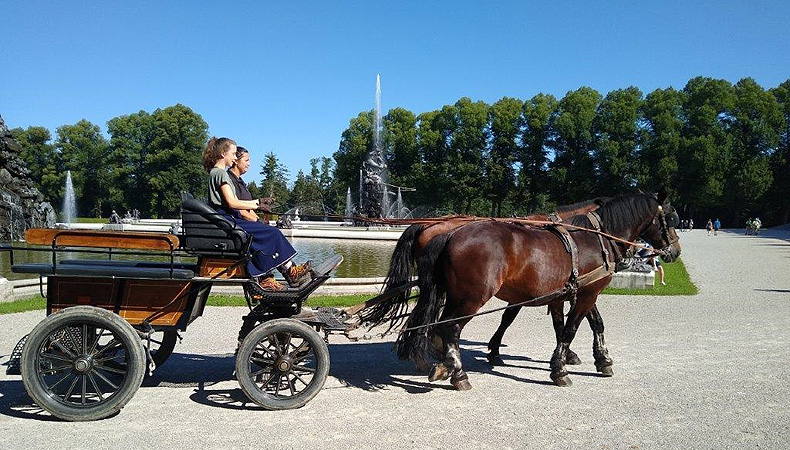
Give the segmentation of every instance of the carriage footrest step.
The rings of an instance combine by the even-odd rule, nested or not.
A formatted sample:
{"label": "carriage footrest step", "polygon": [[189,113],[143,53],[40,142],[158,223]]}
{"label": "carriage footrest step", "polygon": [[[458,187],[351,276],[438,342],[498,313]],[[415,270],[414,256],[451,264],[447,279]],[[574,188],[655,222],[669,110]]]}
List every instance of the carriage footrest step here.
{"label": "carriage footrest step", "polygon": [[7,363],[7,367],[6,372],[7,375],[21,375],[20,361],[22,352],[28,335],[25,335],[16,345],[11,354]]}
{"label": "carriage footrest step", "polygon": [[347,317],[344,312],[335,308],[321,307],[316,310],[316,319],[321,322],[324,329],[330,331],[344,331],[348,329],[349,325],[343,322]]}

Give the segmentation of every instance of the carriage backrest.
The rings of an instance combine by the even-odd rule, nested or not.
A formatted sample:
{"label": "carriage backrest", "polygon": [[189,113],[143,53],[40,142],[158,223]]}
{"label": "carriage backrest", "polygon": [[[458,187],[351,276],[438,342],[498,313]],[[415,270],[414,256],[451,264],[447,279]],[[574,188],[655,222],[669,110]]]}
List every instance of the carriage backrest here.
{"label": "carriage backrest", "polygon": [[182,247],[189,251],[200,254],[201,252],[214,254],[218,251],[235,254],[242,254],[248,252],[251,236],[224,215],[220,214],[203,201],[196,199],[189,193],[182,192],[182,201],[181,210],[183,234]]}

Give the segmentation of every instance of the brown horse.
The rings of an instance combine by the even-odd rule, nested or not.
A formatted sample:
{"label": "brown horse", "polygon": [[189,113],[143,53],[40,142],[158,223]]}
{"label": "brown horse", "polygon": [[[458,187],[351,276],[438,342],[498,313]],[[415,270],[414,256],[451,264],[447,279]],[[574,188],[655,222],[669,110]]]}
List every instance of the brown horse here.
{"label": "brown horse", "polygon": [[[436,237],[475,222],[491,220],[467,216],[455,216],[439,222],[426,224],[413,224],[406,229],[399,239],[391,259],[390,266],[383,288],[385,292],[407,282],[415,275],[416,261],[423,253],[428,244]],[[380,323],[401,316],[406,312],[404,308],[392,308],[397,304],[404,305],[411,292],[407,291],[391,300],[371,309],[362,317],[366,321]],[[488,344],[489,351],[488,360],[495,365],[504,365],[499,350],[505,332],[515,319],[521,308],[508,308],[503,312],[501,323]],[[576,215],[586,214],[599,208],[610,197],[599,197],[590,200],[557,207],[554,213],[558,218],[564,220]],[[604,327],[596,306],[587,317],[591,327]],[[579,357],[569,348],[566,363],[573,365],[581,364]],[[550,214],[534,214],[523,218],[527,220],[550,220]],[[418,369],[427,371],[428,367],[421,361],[417,361]],[[561,313],[558,317],[551,316],[553,321],[562,320]]]}
{"label": "brown horse", "polygon": [[[568,284],[573,268],[571,258],[562,240],[551,231],[495,221],[473,223],[433,239],[418,261],[420,297],[396,343],[399,357],[418,360],[426,357],[432,346],[427,335],[435,333],[443,343],[441,362],[432,369],[428,380],[448,379],[459,391],[472,388],[462,367],[458,343],[462,329],[474,314],[493,296],[512,304],[535,300],[526,306],[547,306],[561,315],[564,298],[559,295]],[[674,228],[678,222],[677,214],[666,201],[666,194],[655,196],[640,193],[615,198],[601,206],[598,211],[605,232],[619,239],[630,241],[640,237],[659,249],[665,262],[675,261],[681,252]],[[565,386],[571,383],[565,368],[566,355],[581,320],[593,310],[598,295],[611,280],[611,275],[580,287],[566,321],[555,322],[557,345],[550,362],[552,380],[558,385]],[[572,232],[578,251],[578,271],[581,276],[601,267],[602,249],[598,234],[583,231]],[[611,365],[602,330],[594,328],[593,352],[598,370]],[[619,259],[625,252],[627,244],[605,237],[605,246],[618,246],[620,251],[609,251]],[[586,216],[574,216],[567,223],[588,228],[592,226]],[[451,322],[433,325],[438,320],[447,320]]]}

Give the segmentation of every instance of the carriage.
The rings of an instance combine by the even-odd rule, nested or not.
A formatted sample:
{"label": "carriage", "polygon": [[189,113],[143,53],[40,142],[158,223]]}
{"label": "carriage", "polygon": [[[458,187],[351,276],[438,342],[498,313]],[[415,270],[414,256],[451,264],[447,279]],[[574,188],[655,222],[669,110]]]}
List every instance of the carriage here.
{"label": "carriage", "polygon": [[[552,381],[559,386],[571,385],[565,365],[581,363],[569,348],[581,320],[586,317],[591,326],[596,371],[612,377],[612,360],[604,343],[603,323],[594,302],[610,280],[615,266],[638,237],[650,243],[667,263],[678,259],[681,249],[675,229],[680,220],[662,190],[658,195],[641,193],[616,197],[599,204],[576,205],[587,211],[562,222],[530,219],[476,220],[447,229],[448,220],[433,221],[440,232],[428,241],[417,261],[418,281],[411,279],[422,233],[412,226],[403,232],[394,252],[383,293],[345,311],[334,310],[302,311],[302,303],[343,260],[336,255],[316,268],[313,280],[300,288],[277,292],[265,291],[244,273],[243,265],[250,257],[250,236],[201,202],[187,197],[182,202],[182,234],[120,234],[58,230],[34,230],[28,233],[29,242],[50,245],[52,263],[12,265],[14,271],[47,275],[47,318],[34,328],[21,351],[21,371],[27,391],[38,404],[58,417],[74,421],[103,418],[121,409],[139,387],[146,371],[151,372],[168,358],[178,332],[202,314],[212,284],[234,282],[243,286],[250,313],[243,318],[236,361],[236,376],[245,394],[256,403],[272,410],[301,407],[318,393],[326,380],[330,363],[325,339],[332,331],[347,334],[361,323],[372,326],[390,322],[389,331],[405,321],[395,345],[399,356],[419,364],[431,354],[439,361],[430,370],[429,381],[448,380],[460,391],[472,388],[460,362],[459,333],[472,317],[505,309],[507,314],[489,345],[490,356],[497,357],[502,334],[522,306],[548,306],[558,341],[550,363]],[[118,249],[140,250],[170,258],[168,262],[125,261],[111,260]],[[65,249],[105,253],[107,260],[57,260],[58,253]],[[509,306],[477,312],[493,296],[509,302]],[[419,298],[409,313],[410,288],[419,285]],[[175,256],[197,257],[197,264],[175,263]],[[563,320],[563,303],[571,302],[568,318]],[[527,259],[523,248],[541,248]],[[448,273],[464,275],[450,280]]]}
{"label": "carriage", "polygon": [[[182,233],[119,232],[58,229],[30,229],[26,234],[27,243],[43,245],[32,250],[52,253],[48,263],[14,263],[12,244],[2,248],[9,252],[13,271],[47,277],[45,298],[47,316],[14,349],[26,390],[38,405],[60,419],[77,421],[102,419],[120,410],[136,392],[145,377],[166,362],[182,332],[203,313],[212,285],[242,285],[249,312],[243,317],[235,365],[237,380],[249,399],[267,409],[288,409],[303,406],[321,390],[329,372],[328,334],[347,331],[346,316],[333,308],[302,309],[303,302],[327,279],[344,258],[337,254],[313,268],[312,280],[299,287],[268,292],[246,274],[246,262],[251,258],[250,235],[202,202],[185,193],[182,199]],[[97,259],[65,259],[72,253],[90,252]]]}

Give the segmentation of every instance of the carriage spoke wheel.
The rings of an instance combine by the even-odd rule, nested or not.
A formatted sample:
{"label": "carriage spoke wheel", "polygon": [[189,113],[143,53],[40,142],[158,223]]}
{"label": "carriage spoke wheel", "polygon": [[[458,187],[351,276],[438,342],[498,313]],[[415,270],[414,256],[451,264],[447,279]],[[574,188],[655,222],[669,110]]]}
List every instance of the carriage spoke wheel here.
{"label": "carriage spoke wheel", "polygon": [[253,329],[243,341],[238,353],[236,364],[236,373],[241,387],[250,399],[264,408],[276,410],[297,408],[303,406],[318,393],[325,383],[329,369],[329,353],[326,344],[316,331],[302,322],[292,319],[277,319],[265,323]]}
{"label": "carriage spoke wheel", "polygon": [[80,306],[65,309],[46,318],[36,326],[29,336],[21,357],[22,378],[27,392],[38,405],[55,416],[65,420],[80,421],[101,419],[119,411],[131,398],[142,383],[145,366],[145,357],[139,337],[130,325],[118,316],[106,310],[87,306]]}

